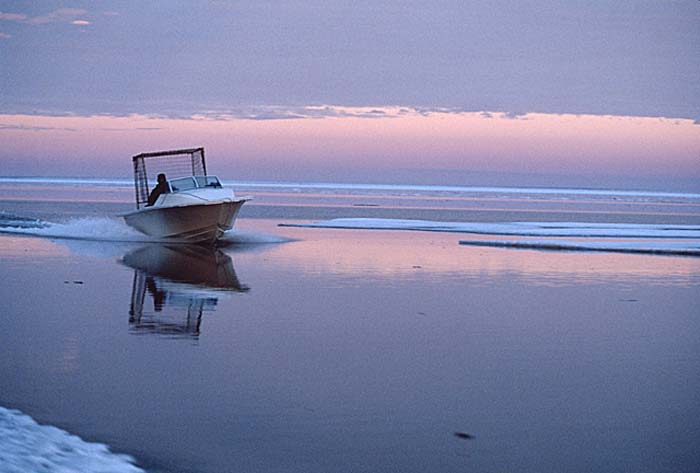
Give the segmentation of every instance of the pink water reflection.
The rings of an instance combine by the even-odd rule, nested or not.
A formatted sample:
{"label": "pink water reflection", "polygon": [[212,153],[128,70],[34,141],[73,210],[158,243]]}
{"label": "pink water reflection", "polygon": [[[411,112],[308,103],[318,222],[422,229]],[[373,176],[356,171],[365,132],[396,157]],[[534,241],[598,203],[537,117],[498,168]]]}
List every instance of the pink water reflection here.
{"label": "pink water reflection", "polygon": [[[395,231],[314,229],[276,227],[276,222],[259,220],[241,221],[243,227],[253,227],[292,238],[296,241],[267,249],[265,253],[279,264],[294,268],[302,274],[326,275],[330,277],[375,278],[390,284],[392,279],[441,278],[464,279],[475,285],[490,285],[490,280],[513,279],[524,279],[533,284],[552,286],[568,286],[580,284],[601,284],[615,282],[632,285],[640,283],[651,284],[700,285],[700,258],[674,257],[605,253],[587,253],[517,250],[501,248],[477,248],[458,246],[459,239],[469,238],[463,234]],[[490,238],[479,235],[480,239]]]}

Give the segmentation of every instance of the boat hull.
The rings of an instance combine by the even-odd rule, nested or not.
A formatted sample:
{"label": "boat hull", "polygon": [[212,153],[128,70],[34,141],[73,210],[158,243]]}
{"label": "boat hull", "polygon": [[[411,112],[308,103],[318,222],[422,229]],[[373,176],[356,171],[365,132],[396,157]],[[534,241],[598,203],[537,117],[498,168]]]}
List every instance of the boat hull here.
{"label": "boat hull", "polygon": [[158,239],[196,243],[212,243],[222,236],[225,231],[231,229],[240,209],[247,199],[237,199],[224,201],[164,207],[148,207],[122,216],[128,225],[147,235]]}

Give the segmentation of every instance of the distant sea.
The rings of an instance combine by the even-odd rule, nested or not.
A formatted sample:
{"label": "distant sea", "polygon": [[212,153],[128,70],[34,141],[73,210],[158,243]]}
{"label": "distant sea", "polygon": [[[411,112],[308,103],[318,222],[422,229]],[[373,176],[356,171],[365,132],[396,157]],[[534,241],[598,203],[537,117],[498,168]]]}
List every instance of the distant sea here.
{"label": "distant sea", "polygon": [[[535,220],[623,220],[641,223],[666,218],[665,223],[696,223],[700,214],[700,194],[668,191],[567,188],[415,185],[351,183],[311,182],[224,181],[224,185],[233,187],[238,194],[251,194],[256,198],[246,208],[246,216],[255,218],[272,216],[302,218],[322,218],[338,214],[329,209],[344,208],[343,216],[376,216],[398,218],[422,218],[463,221],[465,216],[470,221],[506,221],[516,219]],[[60,202],[80,213],[81,203],[89,202],[101,211],[111,208],[117,211],[128,211],[133,203],[133,180],[123,179],[48,177],[0,177],[0,199],[10,202]]]}
{"label": "distant sea", "polygon": [[[312,182],[241,181],[223,180],[224,185],[240,189],[261,190],[279,189],[300,192],[312,192],[325,191],[337,193],[347,192],[356,194],[391,195],[406,195],[425,196],[458,195],[462,196],[511,194],[535,196],[547,195],[560,196],[590,196],[659,199],[677,198],[682,199],[700,199],[700,194],[686,192],[634,190],[623,190],[600,188],[555,188],[533,187],[473,186],[439,185],[396,184]],[[0,183],[22,185],[43,184],[57,186],[132,188],[134,183],[131,179],[115,178],[5,176],[0,176]]]}

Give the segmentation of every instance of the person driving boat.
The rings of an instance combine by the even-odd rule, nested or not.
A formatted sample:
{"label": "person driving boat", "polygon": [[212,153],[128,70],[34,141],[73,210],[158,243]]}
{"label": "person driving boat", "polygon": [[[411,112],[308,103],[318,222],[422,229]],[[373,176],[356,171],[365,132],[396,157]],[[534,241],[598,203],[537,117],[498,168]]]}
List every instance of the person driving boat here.
{"label": "person driving boat", "polygon": [[153,206],[161,194],[165,194],[170,192],[170,187],[167,181],[165,173],[160,173],[157,177],[157,184],[151,192],[148,198],[147,206]]}

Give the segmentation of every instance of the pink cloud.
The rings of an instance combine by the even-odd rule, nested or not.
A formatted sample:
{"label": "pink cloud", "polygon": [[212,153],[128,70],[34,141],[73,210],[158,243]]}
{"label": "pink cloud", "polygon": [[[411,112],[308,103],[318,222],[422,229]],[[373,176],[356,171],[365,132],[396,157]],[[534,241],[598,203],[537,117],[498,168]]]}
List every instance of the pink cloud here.
{"label": "pink cloud", "polygon": [[[614,116],[525,114],[524,119],[514,120],[501,113],[471,113],[433,112],[425,114],[396,107],[364,109],[338,106],[336,111],[325,117],[261,119],[200,117],[187,119],[157,118],[139,115],[124,117],[61,117],[14,115],[0,115],[0,138],[4,144],[0,160],[7,156],[25,156],[27,166],[37,168],[29,173],[119,173],[128,167],[129,157],[142,151],[204,145],[210,154],[222,156],[221,166],[236,175],[243,166],[251,175],[325,170],[342,176],[351,171],[366,175],[384,174],[389,176],[399,169],[416,171],[447,170],[474,172],[586,175],[602,175],[664,177],[700,176],[700,128],[691,120]],[[44,169],[36,156],[43,158],[52,169]],[[373,118],[376,114],[392,118]]]}

